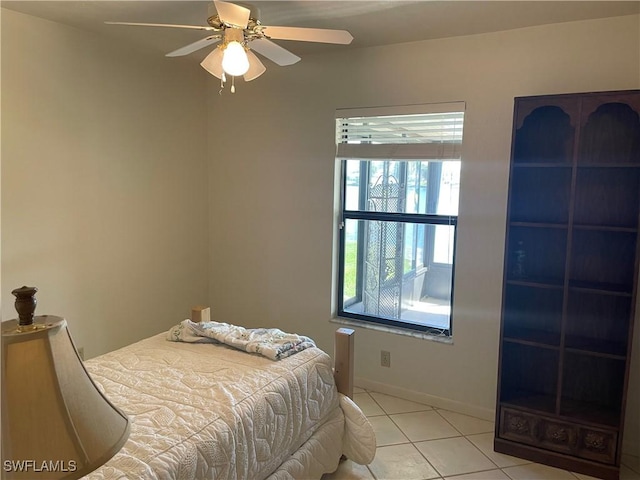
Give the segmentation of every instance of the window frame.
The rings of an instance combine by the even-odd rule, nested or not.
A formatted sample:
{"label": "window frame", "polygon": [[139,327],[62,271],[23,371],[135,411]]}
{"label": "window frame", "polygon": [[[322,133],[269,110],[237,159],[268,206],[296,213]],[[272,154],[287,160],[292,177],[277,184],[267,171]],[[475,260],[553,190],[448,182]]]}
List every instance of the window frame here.
{"label": "window frame", "polygon": [[[364,208],[370,179],[368,173],[371,162],[378,161],[436,162],[461,161],[462,132],[465,108],[464,101],[456,103],[338,110],[336,114],[336,156],[339,182],[337,246],[338,250],[336,311],[337,317],[359,321],[368,324],[396,328],[410,332],[449,339],[453,337],[456,251],[458,228],[458,214],[413,213],[377,211]],[[450,266],[450,272],[448,328],[427,325],[409,320],[351,311],[347,308],[365,300],[363,268],[365,260],[366,228],[358,228],[355,285],[355,296],[345,300],[345,260],[347,244],[347,221],[357,221],[361,226],[366,221],[394,222],[414,225],[413,240],[412,268],[403,271],[402,279],[411,279],[413,275],[424,273],[430,265]],[[384,140],[376,141],[376,130],[370,130],[372,137],[358,136],[369,117],[373,120],[387,116],[401,117],[415,115],[422,116],[432,114],[455,114],[460,114],[460,123],[456,120],[453,132],[458,131],[459,137],[451,131],[451,121],[442,123],[442,140],[434,140],[432,136],[427,140],[398,138],[395,142],[392,134],[388,143]],[[435,227],[440,225],[453,227],[452,263],[440,263],[433,260],[435,236]],[[358,210],[347,210],[348,171],[347,162],[351,160],[360,162],[359,173],[360,183],[364,177],[366,185],[360,184],[358,195]],[[422,257],[419,262],[415,251],[421,244],[415,240],[424,234]],[[399,181],[408,183],[407,164],[402,164],[403,175]],[[351,121],[355,122],[355,135],[348,126]],[[349,294],[353,291],[353,279],[349,286]],[[405,247],[400,247],[405,259]]]}
{"label": "window frame", "polygon": [[[340,221],[339,236],[337,313],[339,317],[349,318],[381,325],[402,328],[438,336],[449,337],[453,335],[453,308],[455,272],[458,215],[447,215],[412,213],[383,212],[346,209],[347,165],[348,159],[341,159],[340,164]],[[449,328],[445,329],[378,316],[363,314],[346,310],[345,308],[362,300],[362,275],[356,275],[356,296],[346,302],[344,298],[344,288],[346,241],[346,230],[345,226],[347,220],[363,220],[408,223],[416,225],[442,225],[454,227],[452,272],[449,323]],[[358,249],[357,258],[358,269],[360,272],[363,264],[363,249]],[[364,231],[359,228],[358,235],[358,244],[363,243]],[[414,266],[412,270],[413,272],[428,268],[424,265],[418,269]],[[359,160],[366,163],[372,160]]]}

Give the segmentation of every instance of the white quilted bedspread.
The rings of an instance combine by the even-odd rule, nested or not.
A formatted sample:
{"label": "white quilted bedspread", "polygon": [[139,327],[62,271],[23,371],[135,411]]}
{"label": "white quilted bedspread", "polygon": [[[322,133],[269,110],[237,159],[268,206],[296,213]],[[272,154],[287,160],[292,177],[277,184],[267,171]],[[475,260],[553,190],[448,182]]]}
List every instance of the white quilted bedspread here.
{"label": "white quilted bedspread", "polygon": [[[336,391],[329,356],[318,348],[311,348],[278,362],[220,345],[174,343],[165,340],[164,333],[86,362],[86,366],[94,380],[112,402],[128,414],[132,423],[130,436],[122,450],[103,466],[84,478],[93,480],[104,479],[226,479],[243,480],[272,478],[300,478],[294,471],[330,471],[337,466],[337,460],[342,452],[357,462],[369,463],[375,452],[375,439],[370,424],[355,405]],[[310,469],[304,462],[316,462],[316,466]],[[310,440],[316,430],[320,431]]]}

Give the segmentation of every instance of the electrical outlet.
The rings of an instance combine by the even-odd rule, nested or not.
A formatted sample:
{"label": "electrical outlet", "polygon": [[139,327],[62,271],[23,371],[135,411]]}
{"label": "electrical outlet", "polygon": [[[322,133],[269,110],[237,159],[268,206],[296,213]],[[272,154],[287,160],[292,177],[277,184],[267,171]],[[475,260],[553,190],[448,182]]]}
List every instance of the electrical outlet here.
{"label": "electrical outlet", "polygon": [[390,352],[386,351],[381,351],[381,366],[384,367],[390,367],[391,365],[391,356]]}
{"label": "electrical outlet", "polygon": [[79,357],[83,360],[84,360],[84,348],[82,347],[78,347],[77,349]]}

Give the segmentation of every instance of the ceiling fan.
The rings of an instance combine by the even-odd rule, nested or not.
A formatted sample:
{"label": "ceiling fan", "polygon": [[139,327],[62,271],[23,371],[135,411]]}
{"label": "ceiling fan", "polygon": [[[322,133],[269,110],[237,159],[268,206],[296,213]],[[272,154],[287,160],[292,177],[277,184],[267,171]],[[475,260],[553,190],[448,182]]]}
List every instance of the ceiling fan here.
{"label": "ceiling fan", "polygon": [[235,93],[234,78],[241,75],[245,81],[251,81],[266,71],[266,67],[253,52],[257,52],[280,66],[292,65],[302,59],[270,40],[289,40],[338,44],[349,44],[354,39],[348,31],[326,29],[262,25],[258,19],[251,15],[251,10],[243,6],[218,0],[214,0],[215,12],[211,10],[205,26],[124,22],[105,22],[106,24],[194,29],[213,32],[211,35],[169,53],[165,55],[171,57],[187,55],[206,47],[221,42],[200,64],[203,68],[221,80],[221,92],[228,74],[232,77],[231,91]]}

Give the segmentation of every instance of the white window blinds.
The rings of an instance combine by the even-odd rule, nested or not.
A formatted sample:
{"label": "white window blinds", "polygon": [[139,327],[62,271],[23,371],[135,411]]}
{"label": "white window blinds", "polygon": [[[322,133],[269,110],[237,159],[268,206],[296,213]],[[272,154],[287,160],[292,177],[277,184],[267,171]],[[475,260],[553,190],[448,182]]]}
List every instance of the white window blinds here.
{"label": "white window blinds", "polygon": [[338,110],[336,117],[336,133],[337,157],[341,159],[454,160],[460,159],[463,131],[464,103],[460,102],[455,104],[418,105],[408,107],[349,110]]}

